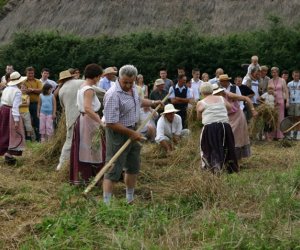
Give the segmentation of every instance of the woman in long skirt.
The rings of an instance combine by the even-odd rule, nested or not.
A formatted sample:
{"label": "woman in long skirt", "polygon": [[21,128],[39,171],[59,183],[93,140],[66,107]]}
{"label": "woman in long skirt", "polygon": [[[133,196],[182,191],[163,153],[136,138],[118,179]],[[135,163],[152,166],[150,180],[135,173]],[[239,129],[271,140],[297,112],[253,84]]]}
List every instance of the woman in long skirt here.
{"label": "woman in long skirt", "polygon": [[213,90],[211,83],[203,83],[200,90],[204,99],[197,103],[197,114],[198,118],[202,119],[202,123],[204,124],[200,138],[200,146],[202,163],[202,167],[211,171],[214,173],[220,172],[224,168],[230,173],[238,171],[238,164],[235,152],[234,138],[231,127],[228,122],[228,118],[227,111],[231,109],[231,105],[221,96],[212,96]]}
{"label": "woman in long skirt", "polygon": [[96,64],[88,64],[85,69],[85,82],[80,87],[77,94],[77,104],[80,114],[75,124],[72,143],[70,167],[70,183],[75,184],[75,185],[88,183],[92,177],[96,175],[103,166],[105,161],[105,152],[104,137],[100,138],[98,143],[93,143],[93,138],[95,134],[103,125],[103,124],[99,116],[96,112],[100,109],[101,105],[92,86],[97,84],[102,73],[102,68]]}
{"label": "woman in long skirt", "polygon": [[3,92],[1,100],[0,113],[0,156],[4,155],[5,162],[9,164],[16,164],[16,159],[12,156],[21,156],[24,149],[24,143],[25,137],[23,124],[21,117],[20,119],[19,107],[22,102],[21,98],[22,94],[20,88],[21,83],[27,78],[22,76],[17,72],[13,72],[10,76],[10,80],[7,85]]}
{"label": "woman in long skirt", "polygon": [[247,123],[245,116],[243,112],[240,108],[239,102],[243,100],[251,111],[253,117],[257,116],[257,113],[251,101],[248,97],[244,96],[240,96],[231,92],[227,92],[226,90],[215,85],[214,91],[214,95],[221,95],[230,103],[232,107],[228,113],[229,123],[231,126],[234,135],[235,143],[235,151],[237,159],[240,160],[243,158],[250,157],[251,153],[250,146],[250,142]]}

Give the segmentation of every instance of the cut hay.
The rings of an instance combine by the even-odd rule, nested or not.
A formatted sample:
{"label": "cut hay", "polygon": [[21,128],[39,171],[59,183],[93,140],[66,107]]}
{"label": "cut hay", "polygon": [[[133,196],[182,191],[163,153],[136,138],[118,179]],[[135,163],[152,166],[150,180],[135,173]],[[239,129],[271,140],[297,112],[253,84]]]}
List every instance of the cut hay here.
{"label": "cut hay", "polygon": [[97,129],[94,133],[92,137],[92,146],[91,146],[93,150],[98,150],[100,147],[104,137],[105,133],[105,131],[103,127],[99,127],[99,129]]}
{"label": "cut hay", "polygon": [[249,133],[252,138],[256,138],[256,135],[263,132],[264,128],[267,126],[272,129],[274,129],[277,127],[279,114],[277,110],[269,105],[265,104],[260,104],[256,109],[257,113],[258,111],[258,115],[256,118],[252,118],[249,127]]}
{"label": "cut hay", "polygon": [[195,104],[191,104],[193,105],[187,109],[187,121],[188,127],[190,130],[203,127],[203,125],[201,121],[197,119],[196,102]]}
{"label": "cut hay", "polygon": [[30,158],[31,161],[33,165],[39,164],[40,165],[44,165],[55,164],[57,163],[61,153],[62,148],[66,138],[66,122],[65,115],[63,112],[59,121],[58,126],[55,131],[54,136],[47,142],[43,144],[41,144],[39,148],[35,151],[33,153]]}

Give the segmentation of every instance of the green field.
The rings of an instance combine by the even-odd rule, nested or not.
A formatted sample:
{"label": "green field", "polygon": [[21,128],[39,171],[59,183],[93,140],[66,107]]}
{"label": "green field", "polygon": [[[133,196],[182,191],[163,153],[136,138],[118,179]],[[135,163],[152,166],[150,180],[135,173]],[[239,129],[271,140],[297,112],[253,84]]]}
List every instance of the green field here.
{"label": "green field", "polygon": [[116,187],[114,200],[109,208],[101,202],[102,193],[99,187],[94,189],[87,200],[80,195],[84,188],[76,188],[67,184],[68,180],[67,170],[57,173],[54,170],[55,165],[53,160],[48,166],[29,163],[41,146],[32,143],[27,150],[26,155],[16,167],[5,166],[0,162],[0,228],[0,248],[7,249],[180,249],[300,249],[300,154],[299,156],[300,144],[287,144],[284,148],[280,142],[260,143],[252,146],[253,156],[243,162],[241,172],[237,174],[216,176],[199,170],[198,133],[194,133],[190,139],[184,143],[168,158],[161,155],[155,145],[148,144],[144,145],[142,155],[142,168],[136,193],[136,201],[134,205],[127,205],[124,200],[125,191],[122,182]]}

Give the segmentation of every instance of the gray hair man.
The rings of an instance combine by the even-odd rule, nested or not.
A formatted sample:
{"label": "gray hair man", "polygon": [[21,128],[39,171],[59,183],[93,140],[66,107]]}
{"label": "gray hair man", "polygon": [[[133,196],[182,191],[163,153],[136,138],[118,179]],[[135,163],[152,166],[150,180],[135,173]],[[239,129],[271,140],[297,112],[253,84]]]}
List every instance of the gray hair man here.
{"label": "gray hair man", "polygon": [[139,97],[135,83],[138,72],[136,68],[132,65],[126,65],[121,67],[119,73],[119,78],[116,82],[116,84],[107,91],[104,97],[104,113],[106,124],[106,161],[108,162],[124,144],[129,139],[131,139],[131,143],[120,156],[108,173],[105,174],[103,184],[103,198],[105,203],[109,205],[111,198],[114,184],[119,180],[122,174],[123,170],[125,171],[126,199],[129,204],[134,201],[134,191],[140,167],[140,153],[141,147],[138,141],[142,141],[142,135],[138,132],[134,131],[139,120],[140,107],[148,107],[160,104],[164,104],[159,100],[156,101],[147,99],[142,99]]}

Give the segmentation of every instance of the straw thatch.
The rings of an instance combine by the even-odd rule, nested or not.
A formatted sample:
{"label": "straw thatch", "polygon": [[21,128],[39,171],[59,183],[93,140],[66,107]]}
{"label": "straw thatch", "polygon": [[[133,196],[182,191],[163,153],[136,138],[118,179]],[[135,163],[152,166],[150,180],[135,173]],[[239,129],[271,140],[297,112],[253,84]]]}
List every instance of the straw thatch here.
{"label": "straw thatch", "polygon": [[[297,18],[300,6],[298,0],[289,0],[259,1],[255,0],[249,1],[245,5],[245,1],[219,0],[190,0],[184,1],[172,0],[160,1],[156,0],[148,1],[133,0],[113,1],[103,1],[91,0],[83,1],[79,0],[67,1],[55,0],[49,1],[45,0],[33,1],[29,1],[9,0],[3,11],[0,11],[0,40],[5,41],[9,40],[14,32],[27,29],[31,31],[38,30],[52,29],[84,36],[93,36],[101,34],[113,35],[117,35],[146,30],[152,31],[165,30],[181,25],[183,20],[193,22],[198,31],[204,33],[223,34],[266,27],[268,24],[266,17],[269,13],[282,17],[283,22],[288,25],[294,24],[298,22]],[[43,13],[43,15],[36,15],[36,13]],[[88,24],[85,20],[89,20]]]}

